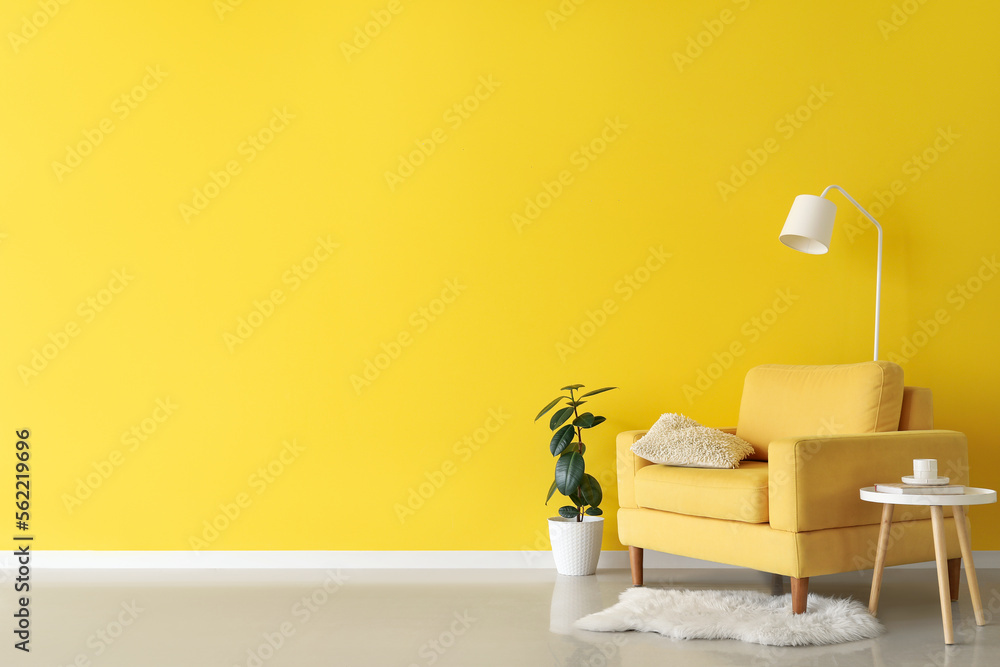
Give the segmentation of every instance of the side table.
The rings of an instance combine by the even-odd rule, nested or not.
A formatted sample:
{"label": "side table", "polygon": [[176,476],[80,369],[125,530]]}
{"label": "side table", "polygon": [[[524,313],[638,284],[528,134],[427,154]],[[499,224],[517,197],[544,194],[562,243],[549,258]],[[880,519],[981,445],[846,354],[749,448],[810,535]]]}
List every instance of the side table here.
{"label": "side table", "polygon": [[883,510],[870,598],[869,610],[872,615],[876,615],[894,505],[914,505],[930,507],[945,644],[954,644],[954,636],[947,568],[947,553],[944,526],[943,506],[953,507],[957,533],[965,568],[977,625],[986,625],[971,549],[969,533],[966,523],[965,506],[992,503],[997,501],[996,491],[982,488],[966,487],[963,494],[902,494],[878,492],[874,486],[860,489],[860,499],[870,502],[883,503]]}

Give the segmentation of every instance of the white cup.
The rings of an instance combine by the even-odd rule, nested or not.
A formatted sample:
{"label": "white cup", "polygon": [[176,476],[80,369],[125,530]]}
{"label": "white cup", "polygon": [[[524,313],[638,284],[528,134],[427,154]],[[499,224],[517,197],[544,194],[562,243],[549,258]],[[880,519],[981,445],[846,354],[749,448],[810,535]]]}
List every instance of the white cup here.
{"label": "white cup", "polygon": [[931,480],[938,478],[937,467],[937,459],[913,459],[914,477],[919,480]]}

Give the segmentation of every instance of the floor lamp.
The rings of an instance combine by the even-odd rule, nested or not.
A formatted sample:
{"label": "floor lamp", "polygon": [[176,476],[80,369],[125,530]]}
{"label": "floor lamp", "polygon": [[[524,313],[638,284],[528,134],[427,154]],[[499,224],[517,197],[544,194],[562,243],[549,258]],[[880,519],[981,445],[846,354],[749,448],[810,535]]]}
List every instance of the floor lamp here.
{"label": "floor lamp", "polygon": [[876,277],[874,352],[874,360],[879,360],[880,298],[883,232],[879,222],[844,190],[836,185],[830,185],[818,196],[805,194],[796,196],[778,240],[787,246],[804,253],[816,255],[828,253],[836,211],[836,205],[825,197],[830,190],[838,190],[874,224],[878,232],[878,243]]}

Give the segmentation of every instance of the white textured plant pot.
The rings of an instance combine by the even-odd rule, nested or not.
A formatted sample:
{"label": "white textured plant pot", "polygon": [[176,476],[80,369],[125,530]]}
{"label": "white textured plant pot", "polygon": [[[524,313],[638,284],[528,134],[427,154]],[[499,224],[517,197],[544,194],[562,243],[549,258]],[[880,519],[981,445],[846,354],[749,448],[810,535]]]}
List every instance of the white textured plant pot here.
{"label": "white textured plant pot", "polygon": [[603,517],[584,516],[584,522],[558,517],[549,518],[549,532],[553,555],[558,573],[563,575],[580,576],[595,574],[600,555],[604,521]]}

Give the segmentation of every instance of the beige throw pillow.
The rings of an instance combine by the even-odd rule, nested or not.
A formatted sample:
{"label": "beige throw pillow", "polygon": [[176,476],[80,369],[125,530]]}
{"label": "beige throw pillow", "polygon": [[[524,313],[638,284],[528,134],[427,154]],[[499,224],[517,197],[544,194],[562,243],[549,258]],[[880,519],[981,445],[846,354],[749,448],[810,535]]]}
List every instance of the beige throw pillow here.
{"label": "beige throw pillow", "polygon": [[753,446],[737,436],[703,426],[682,414],[668,413],[661,416],[645,435],[638,439],[632,446],[632,452],[644,459],[660,464],[675,466],[711,468],[737,468],[740,461],[753,454]]}

